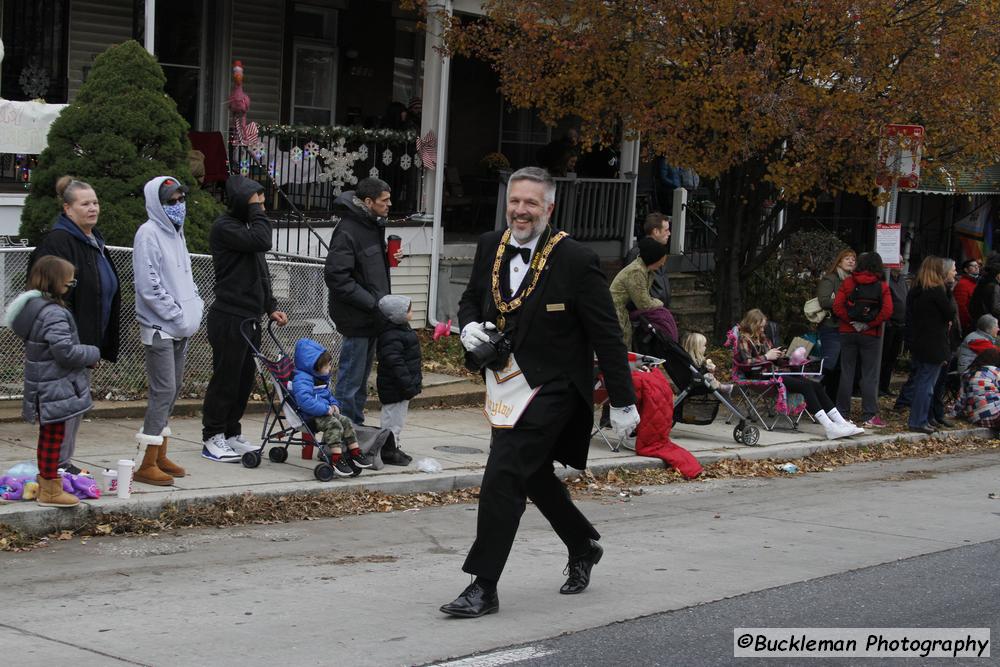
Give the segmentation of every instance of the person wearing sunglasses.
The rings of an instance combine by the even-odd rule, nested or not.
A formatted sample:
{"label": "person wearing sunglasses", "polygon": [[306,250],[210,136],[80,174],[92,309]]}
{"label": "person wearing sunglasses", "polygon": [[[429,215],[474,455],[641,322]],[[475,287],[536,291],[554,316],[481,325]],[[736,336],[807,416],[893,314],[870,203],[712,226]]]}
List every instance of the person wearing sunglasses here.
{"label": "person wearing sunglasses", "polygon": [[145,446],[145,454],[134,474],[135,481],[158,486],[172,485],[175,478],[183,477],[187,472],[167,457],[167,444],[170,433],[168,422],[182,385],[186,353],[190,337],[200,328],[204,305],[192,275],[191,261],[184,233],[187,187],[171,176],[159,176],[149,181],[143,186],[148,220],[138,228],[134,239],[133,262],[136,314],[145,351],[145,368],[149,384],[147,408],[142,428],[135,436],[140,448]]}

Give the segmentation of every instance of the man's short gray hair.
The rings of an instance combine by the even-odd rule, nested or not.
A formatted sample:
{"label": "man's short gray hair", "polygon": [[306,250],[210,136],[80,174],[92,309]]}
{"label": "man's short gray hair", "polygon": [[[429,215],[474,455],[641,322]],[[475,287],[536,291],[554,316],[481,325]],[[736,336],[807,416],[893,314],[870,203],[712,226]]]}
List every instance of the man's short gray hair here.
{"label": "man's short gray hair", "polygon": [[997,318],[990,314],[983,314],[977,321],[977,330],[984,332],[990,332],[997,329],[999,323]]}
{"label": "man's short gray hair", "polygon": [[539,167],[524,167],[512,173],[508,180],[508,187],[516,181],[526,180],[542,184],[544,188],[544,198],[547,203],[551,204],[555,202],[556,185],[554,180],[547,170]]}

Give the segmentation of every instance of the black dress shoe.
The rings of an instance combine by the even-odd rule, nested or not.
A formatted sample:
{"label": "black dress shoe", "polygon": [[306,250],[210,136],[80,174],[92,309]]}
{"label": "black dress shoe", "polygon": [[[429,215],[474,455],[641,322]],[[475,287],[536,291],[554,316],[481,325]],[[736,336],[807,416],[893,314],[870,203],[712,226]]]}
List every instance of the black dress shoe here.
{"label": "black dress shoe", "polygon": [[603,555],[603,549],[598,542],[591,540],[590,547],[584,554],[570,558],[565,571],[569,576],[559,592],[563,594],[579,594],[589,586],[591,568],[598,563]]}
{"label": "black dress shoe", "polygon": [[932,422],[932,426],[936,428],[950,428],[954,426],[954,423],[949,421],[943,418],[941,419],[936,419]]}
{"label": "black dress shoe", "polygon": [[499,608],[498,597],[496,590],[488,591],[477,583],[473,583],[465,589],[461,595],[453,601],[440,607],[441,612],[457,617],[466,618],[474,618],[497,612]]}
{"label": "black dress shoe", "polygon": [[909,427],[909,430],[930,435],[936,433],[936,429],[928,424],[920,426],[914,427]]}

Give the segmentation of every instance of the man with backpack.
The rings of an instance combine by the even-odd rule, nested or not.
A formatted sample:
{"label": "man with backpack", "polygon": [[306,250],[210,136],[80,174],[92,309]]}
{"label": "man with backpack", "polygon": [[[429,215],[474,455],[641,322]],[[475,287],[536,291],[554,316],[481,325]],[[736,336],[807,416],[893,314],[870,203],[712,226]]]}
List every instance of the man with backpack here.
{"label": "man with backpack", "polygon": [[878,414],[879,339],[882,325],[892,316],[893,306],[888,286],[884,280],[884,267],[879,253],[869,252],[859,256],[854,272],[844,280],[836,294],[833,306],[833,312],[837,319],[841,342],[840,362],[841,366],[841,377],[836,400],[838,410],[846,419],[850,416],[852,388],[856,367],[860,362],[861,368],[862,417],[864,428],[877,428],[885,426]]}

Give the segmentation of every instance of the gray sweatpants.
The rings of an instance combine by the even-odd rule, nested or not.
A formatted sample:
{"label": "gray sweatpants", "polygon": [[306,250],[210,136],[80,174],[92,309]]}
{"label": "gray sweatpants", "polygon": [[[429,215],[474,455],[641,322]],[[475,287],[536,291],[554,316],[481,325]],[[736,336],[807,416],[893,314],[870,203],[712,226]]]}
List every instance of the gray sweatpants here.
{"label": "gray sweatpants", "polygon": [[175,340],[161,338],[159,333],[154,333],[151,345],[145,346],[145,367],[149,383],[148,402],[142,432],[146,435],[159,436],[167,425],[182,384],[186,354],[189,339]]}
{"label": "gray sweatpants", "polygon": [[75,451],[76,441],[77,435],[83,419],[83,414],[65,420],[65,431],[63,440],[60,449],[60,454],[59,467],[64,468],[70,463]]}
{"label": "gray sweatpants", "polygon": [[394,434],[397,447],[401,447],[401,431],[404,425],[408,411],[409,400],[405,400],[400,402],[382,405],[380,419],[380,427],[391,430]]}

